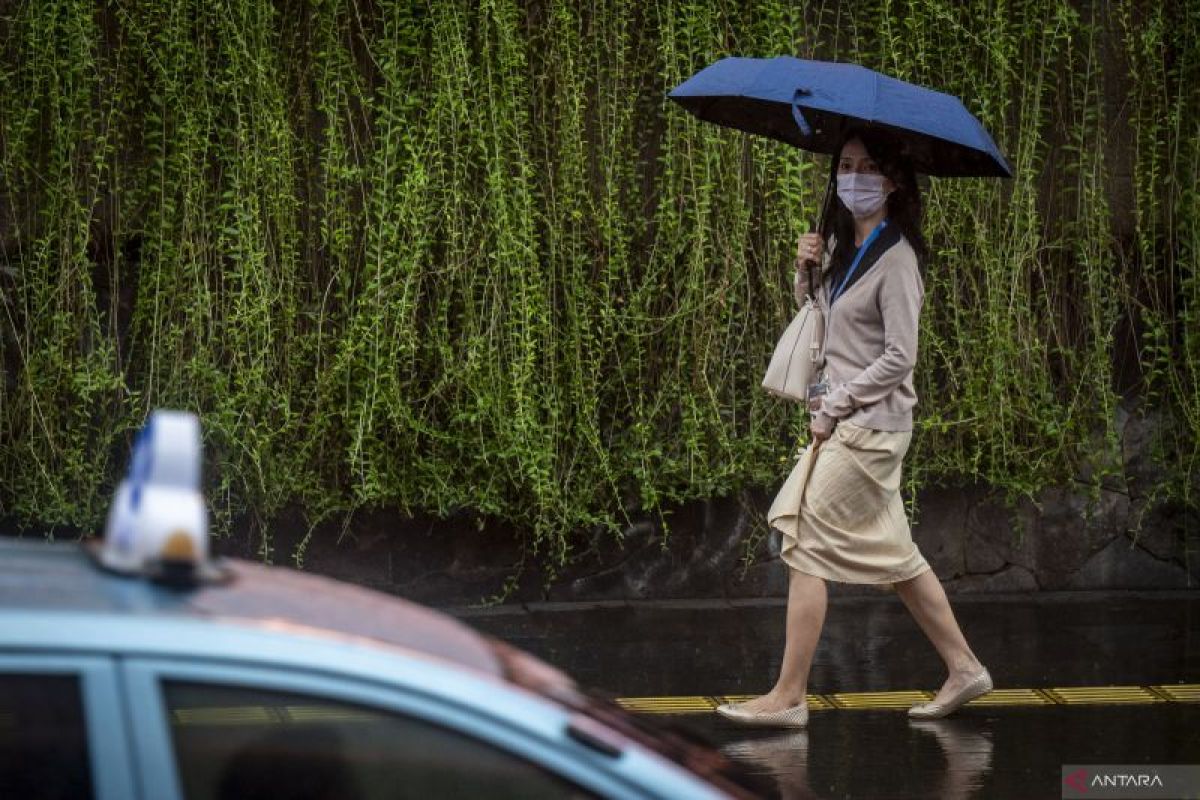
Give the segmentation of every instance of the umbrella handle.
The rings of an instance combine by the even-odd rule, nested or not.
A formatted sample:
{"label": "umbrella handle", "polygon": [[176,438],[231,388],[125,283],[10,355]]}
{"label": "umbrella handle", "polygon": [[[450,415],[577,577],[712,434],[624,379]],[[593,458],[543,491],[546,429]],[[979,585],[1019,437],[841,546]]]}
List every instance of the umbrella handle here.
{"label": "umbrella handle", "polygon": [[[806,269],[808,282],[808,294],[815,299],[817,295],[817,291],[816,274],[821,263],[810,259],[806,259],[804,265]],[[820,226],[815,230],[809,233],[820,233]]]}
{"label": "umbrella handle", "polygon": [[812,136],[812,131],[811,127],[800,109],[799,102],[799,98],[810,95],[812,91],[801,88],[797,88],[794,93],[791,105],[792,109],[793,117],[802,135],[806,138]]}

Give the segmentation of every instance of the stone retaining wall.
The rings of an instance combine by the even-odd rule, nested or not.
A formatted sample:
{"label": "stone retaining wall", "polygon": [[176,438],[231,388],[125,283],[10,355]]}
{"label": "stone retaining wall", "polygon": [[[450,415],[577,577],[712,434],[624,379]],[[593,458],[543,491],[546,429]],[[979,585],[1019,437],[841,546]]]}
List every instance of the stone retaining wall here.
{"label": "stone retaining wall", "polygon": [[[1075,486],[1049,488],[1037,498],[1009,509],[980,485],[930,489],[918,496],[913,538],[949,593],[1083,589],[1200,589],[1200,521],[1195,512],[1154,498],[1160,475],[1149,453],[1157,418],[1120,411],[1117,422],[1122,444],[1120,469],[1093,494],[1085,472]],[[766,530],[765,516],[776,487],[739,496],[692,503],[673,510],[665,539],[655,525],[643,520],[626,529],[621,544],[610,534],[596,534],[578,546],[571,563],[543,589],[545,575],[533,565],[524,570],[510,600],[551,601],[687,598],[748,598],[787,595],[788,569],[779,559],[779,533]],[[495,594],[521,563],[519,533],[469,520],[402,519],[383,511],[363,512],[313,535],[304,550],[304,567],[436,605],[469,604]],[[299,519],[282,519],[272,526],[271,547],[275,563],[289,563],[306,529]],[[249,537],[218,541],[217,551],[256,558],[260,546]],[[876,593],[880,587],[829,583],[830,595]]]}

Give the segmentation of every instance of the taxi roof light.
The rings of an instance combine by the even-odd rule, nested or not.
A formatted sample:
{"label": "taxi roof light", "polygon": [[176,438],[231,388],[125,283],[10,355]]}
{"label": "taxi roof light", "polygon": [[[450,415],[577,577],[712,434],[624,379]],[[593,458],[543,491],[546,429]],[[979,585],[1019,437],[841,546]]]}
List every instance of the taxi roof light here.
{"label": "taxi roof light", "polygon": [[102,566],[121,573],[142,575],[172,583],[193,583],[200,579],[209,563],[207,512],[200,489],[201,443],[199,420],[195,414],[183,411],[155,410],[135,440],[128,473],[118,486],[107,520],[104,540],[97,555]]}

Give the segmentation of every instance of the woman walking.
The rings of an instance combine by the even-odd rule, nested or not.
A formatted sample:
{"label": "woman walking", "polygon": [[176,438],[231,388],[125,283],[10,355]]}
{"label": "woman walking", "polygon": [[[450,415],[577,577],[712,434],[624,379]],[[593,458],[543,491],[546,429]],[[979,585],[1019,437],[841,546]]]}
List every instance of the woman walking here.
{"label": "woman walking", "polygon": [[940,582],[913,541],[899,490],[903,459],[912,437],[912,409],[917,402],[912,376],[917,354],[919,315],[925,294],[920,269],[927,250],[920,229],[921,203],[914,169],[895,139],[881,129],[866,128],[849,131],[832,165],[831,178],[838,191],[828,193],[820,233],[804,234],[798,244],[795,291],[798,302],[810,291],[803,266],[808,261],[823,264],[814,297],[825,316],[824,370],[809,392],[811,444],[804,452],[768,512],[768,522],[783,534],[781,558],[790,568],[785,647],[776,685],[766,694],[743,703],[721,705],[717,712],[744,725],[806,726],[808,676],[827,607],[826,580],[893,587],[946,664],[949,675],[933,701],[912,707],[910,717],[942,717],[993,688],[991,676],[967,645]]}

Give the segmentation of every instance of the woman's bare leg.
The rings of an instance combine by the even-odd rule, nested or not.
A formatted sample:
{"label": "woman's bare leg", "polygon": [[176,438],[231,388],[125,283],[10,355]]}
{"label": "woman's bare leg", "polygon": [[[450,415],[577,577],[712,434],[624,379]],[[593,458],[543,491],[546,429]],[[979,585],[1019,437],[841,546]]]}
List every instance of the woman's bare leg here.
{"label": "woman's bare leg", "polygon": [[800,704],[806,696],[808,677],[827,609],[827,591],[824,579],[789,568],[789,594],[786,619],[786,641],[779,675],[775,685],[769,693],[740,704],[745,710],[756,712],[774,712]]}
{"label": "woman's bare leg", "polygon": [[931,568],[914,578],[894,584],[896,591],[945,662],[949,675],[933,702],[942,702],[965,685],[968,680],[978,674],[982,666],[968,645],[957,622],[941,583]]}

